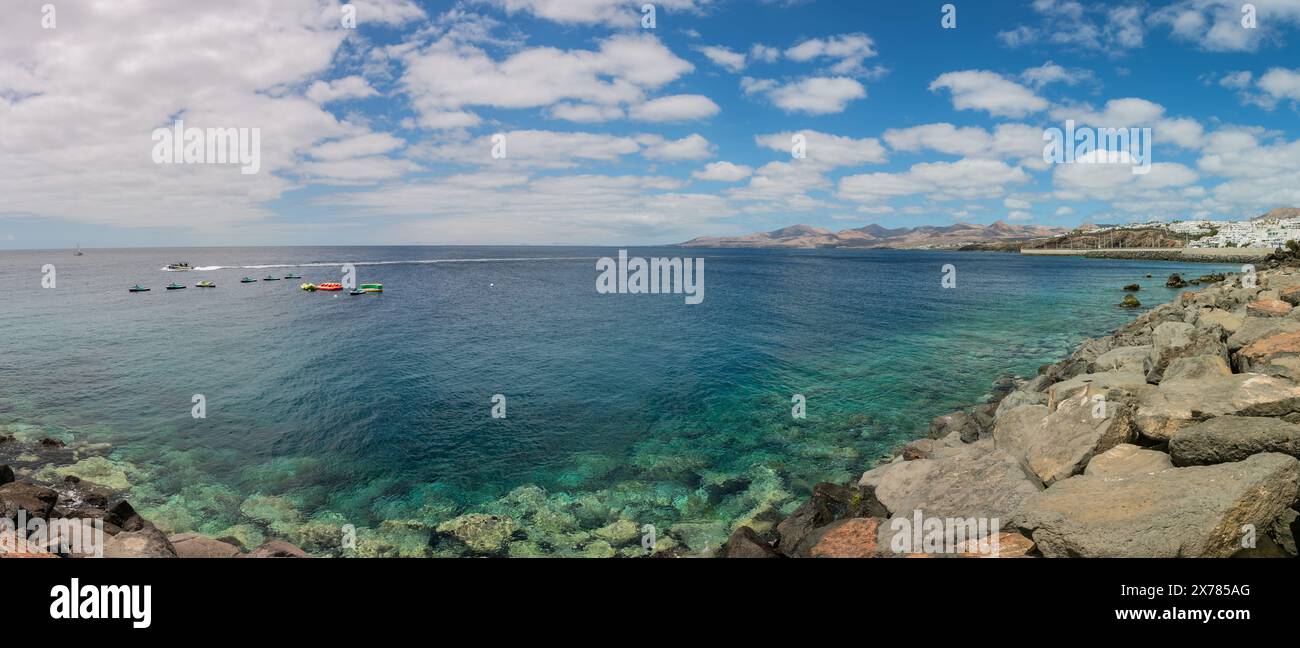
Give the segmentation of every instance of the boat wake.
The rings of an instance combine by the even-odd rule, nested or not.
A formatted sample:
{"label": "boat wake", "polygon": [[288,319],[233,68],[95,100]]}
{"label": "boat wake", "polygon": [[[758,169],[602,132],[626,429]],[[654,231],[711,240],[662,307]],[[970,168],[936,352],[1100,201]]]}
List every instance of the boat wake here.
{"label": "boat wake", "polygon": [[[414,265],[448,263],[518,262],[541,261],[556,261],[593,259],[597,257],[520,257],[516,258],[451,259],[398,260],[388,261],[355,261],[292,263],[248,265],[229,265],[196,266],[191,271],[211,271],[229,269],[264,269],[310,267],[339,267],[346,264],[357,266],[404,265]],[[161,271],[174,272],[178,271],[163,267]]]}

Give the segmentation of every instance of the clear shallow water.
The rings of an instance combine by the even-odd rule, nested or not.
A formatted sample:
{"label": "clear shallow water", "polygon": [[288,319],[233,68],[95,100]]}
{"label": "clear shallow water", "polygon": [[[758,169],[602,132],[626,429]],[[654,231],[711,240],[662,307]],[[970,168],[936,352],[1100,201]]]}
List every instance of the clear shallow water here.
{"label": "clear shallow water", "polygon": [[[0,424],[23,437],[58,436],[75,445],[107,443],[101,459],[82,467],[128,483],[133,503],[162,527],[241,537],[281,536],[327,553],[342,522],[363,529],[359,555],[453,555],[461,550],[451,543],[428,547],[429,528],[460,513],[481,511],[509,515],[517,524],[515,553],[608,553],[593,531],[620,518],[657,526],[693,546],[715,546],[737,522],[764,523],[793,508],[817,481],[847,481],[893,446],[923,433],[931,417],[982,400],[999,374],[1025,374],[1066,355],[1081,339],[1106,333],[1136,314],[1117,307],[1124,283],[1139,282],[1145,308],[1173,298],[1162,282],[1171,271],[1195,276],[1230,266],[918,251],[763,251],[632,248],[632,256],[705,256],[705,302],[687,306],[680,295],[597,295],[595,260],[614,248],[383,247],[379,248],[233,248],[0,253],[0,279],[10,292],[0,311]],[[345,262],[357,263],[359,282],[385,283],[383,295],[301,292],[298,283],[336,281]],[[304,279],[239,284],[240,277],[292,272]],[[808,418],[792,420],[790,398],[797,393],[807,396]],[[939,287],[944,263],[957,266],[957,288]],[[57,267],[57,289],[41,288],[41,265]],[[491,418],[491,396],[507,396],[507,419]],[[207,419],[191,418],[192,395],[207,397]],[[164,264],[186,260],[205,270],[170,274]],[[191,286],[182,292],[162,290],[173,279]],[[127,294],[135,282],[154,288],[149,294]],[[200,278],[216,281],[217,289],[195,289]]]}

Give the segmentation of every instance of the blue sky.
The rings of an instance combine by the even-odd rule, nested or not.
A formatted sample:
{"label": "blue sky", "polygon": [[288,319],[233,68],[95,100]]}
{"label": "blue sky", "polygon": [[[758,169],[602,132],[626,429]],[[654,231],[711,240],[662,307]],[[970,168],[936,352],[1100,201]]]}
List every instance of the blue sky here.
{"label": "blue sky", "polygon": [[[1090,3],[1056,0],[956,2],[956,29],[941,28],[943,2],[670,0],[656,4],[654,29],[644,29],[640,1],[608,0],[358,0],[355,30],[341,20],[348,8],[333,0],[236,0],[222,4],[157,0],[108,9],[88,2],[62,2],[49,25],[39,2],[8,2],[0,36],[0,248],[237,244],[654,244],[805,223],[834,229],[992,221],[1053,225],[1156,219],[1249,217],[1279,206],[1300,206],[1299,54],[1300,0],[1254,2],[1255,28],[1242,27],[1242,3],[1207,0]],[[1048,165],[1042,161],[1042,132],[1070,121],[1101,127],[1152,128],[1152,173],[1139,177],[1119,165]],[[248,176],[229,166],[157,164],[150,157],[153,131],[179,118],[194,128],[259,128],[261,171]],[[791,159],[791,135],[807,140],[807,158]],[[494,134],[505,135],[505,158],[492,157]]]}

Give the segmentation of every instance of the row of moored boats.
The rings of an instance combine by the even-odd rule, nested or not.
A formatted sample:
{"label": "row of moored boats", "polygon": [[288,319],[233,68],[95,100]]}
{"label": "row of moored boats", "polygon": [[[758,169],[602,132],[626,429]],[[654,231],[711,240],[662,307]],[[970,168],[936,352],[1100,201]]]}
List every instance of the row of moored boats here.
{"label": "row of moored boats", "polygon": [[[342,291],[344,287],[341,283],[324,283],[318,284],[304,283],[299,287],[305,291]],[[358,295],[369,293],[383,293],[383,285],[375,283],[361,285],[357,288],[349,291],[349,294]],[[259,281],[267,282],[288,279],[301,279],[302,275],[288,274],[282,277],[269,275]],[[193,268],[188,263],[169,264],[167,269],[175,271],[185,271]],[[208,280],[203,280],[196,283],[194,287],[203,288],[215,288],[217,284]],[[127,289],[131,293],[148,292],[152,289],[138,284]],[[165,287],[166,290],[177,290],[186,288],[185,285],[173,282]],[[239,283],[255,283],[259,280],[251,277],[243,277]]]}

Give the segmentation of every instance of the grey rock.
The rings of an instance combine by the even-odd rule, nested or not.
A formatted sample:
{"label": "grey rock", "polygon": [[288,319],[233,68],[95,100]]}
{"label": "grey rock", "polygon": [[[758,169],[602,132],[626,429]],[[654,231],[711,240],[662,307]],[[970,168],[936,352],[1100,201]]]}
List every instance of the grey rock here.
{"label": "grey rock", "polygon": [[1253,456],[1243,462],[1169,469],[1155,473],[1122,477],[1077,476],[1060,482],[1027,501],[1010,519],[1012,525],[1033,539],[1045,557],[1228,557],[1241,548],[1243,526],[1249,524],[1264,530],[1296,501],[1300,477],[1300,461],[1286,455],[1268,453]]}
{"label": "grey rock", "polygon": [[1222,357],[1226,362],[1229,356],[1227,346],[1223,341],[1224,333],[1220,327],[1199,328],[1182,322],[1168,322],[1155,327],[1152,337],[1153,341],[1149,368],[1146,374],[1146,382],[1157,383],[1161,381],[1164,371],[1172,361],[1178,358],[1204,355]]}
{"label": "grey rock", "polygon": [[1174,464],[1178,466],[1203,465],[1240,461],[1258,453],[1275,452],[1300,458],[1300,426],[1275,418],[1265,417],[1221,416],[1180,428],[1169,441],[1169,450]]}
{"label": "grey rock", "polygon": [[1143,437],[1159,442],[1168,441],[1176,431],[1198,421],[1226,415],[1283,417],[1300,411],[1300,387],[1289,380],[1260,374],[1234,374],[1230,376],[1206,377],[1195,379],[1164,380],[1157,388],[1139,394],[1136,421],[1138,430]]}
{"label": "grey rock", "polygon": [[1047,486],[1082,471],[1091,458],[1135,437],[1133,423],[1134,403],[1128,399],[1110,400],[1103,395],[1094,395],[1085,390],[1078,395],[1060,402],[1055,411],[1038,419],[1043,410],[1024,408],[1014,410],[1000,420],[994,436],[995,446],[1020,460]]}
{"label": "grey rock", "polygon": [[1092,458],[1084,471],[1085,475],[1099,477],[1124,477],[1157,472],[1174,467],[1170,457],[1167,453],[1149,449],[1124,442]]}
{"label": "grey rock", "polygon": [[1141,373],[1128,371],[1111,371],[1092,374],[1083,374],[1051,386],[1047,391],[1048,397],[1048,407],[1053,410],[1064,400],[1076,397],[1085,390],[1092,394],[1109,394],[1113,391],[1118,391],[1137,394],[1150,389],[1145,376]]}
{"label": "grey rock", "polygon": [[20,510],[26,511],[28,518],[49,519],[58,499],[58,493],[51,489],[28,483],[15,481],[0,485],[0,517],[16,519]]}
{"label": "grey rock", "polygon": [[1028,475],[1016,459],[1008,454],[994,449],[990,440],[968,445],[940,459],[922,459],[887,464],[865,472],[859,481],[859,485],[872,488],[876,497],[892,516],[911,517],[916,510],[921,510],[925,516],[946,517],[997,517],[1004,519],[1026,499],[1042,489],[1037,479]]}
{"label": "grey rock", "polygon": [[1111,371],[1129,371],[1145,373],[1147,369],[1146,365],[1153,349],[1150,345],[1114,348],[1098,357],[1092,364],[1091,372],[1096,373]]}
{"label": "grey rock", "polygon": [[164,533],[152,526],[147,526],[137,531],[125,531],[109,537],[105,540],[103,556],[107,558],[173,558],[178,557],[176,551]]}
{"label": "grey rock", "polygon": [[755,531],[749,527],[743,526],[735,531],[728,540],[720,555],[725,558],[777,558],[782,557],[773,547],[759,537]]}
{"label": "grey rock", "polygon": [[1009,411],[1013,409],[1027,405],[1042,405],[1046,406],[1048,399],[1046,394],[1034,391],[1018,390],[1010,393],[1000,402],[995,413],[995,421]]}
{"label": "grey rock", "polygon": [[1212,377],[1227,376],[1232,374],[1232,370],[1228,363],[1223,357],[1216,355],[1198,355],[1194,356],[1175,358],[1165,369],[1161,380],[1195,379],[1208,376]]}

